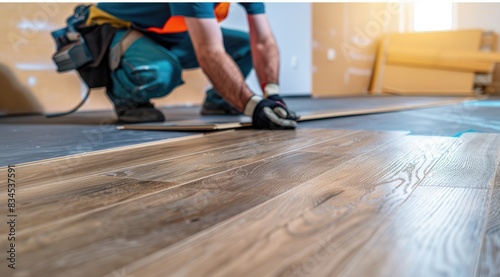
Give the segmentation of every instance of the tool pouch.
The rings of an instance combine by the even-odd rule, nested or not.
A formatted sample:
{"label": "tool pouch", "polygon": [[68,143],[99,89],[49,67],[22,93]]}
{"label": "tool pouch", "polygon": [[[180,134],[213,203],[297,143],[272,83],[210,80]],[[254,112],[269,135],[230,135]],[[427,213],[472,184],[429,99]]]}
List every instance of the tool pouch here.
{"label": "tool pouch", "polygon": [[117,28],[111,26],[111,24],[93,25],[85,25],[89,12],[89,6],[79,5],[75,10],[74,14],[68,18],[66,27],[52,32],[52,36],[56,42],[57,50],[52,58],[56,65],[58,72],[63,72],[73,70],[77,70],[82,79],[87,85],[90,88],[104,87],[108,85],[110,72],[109,63],[109,48]]}

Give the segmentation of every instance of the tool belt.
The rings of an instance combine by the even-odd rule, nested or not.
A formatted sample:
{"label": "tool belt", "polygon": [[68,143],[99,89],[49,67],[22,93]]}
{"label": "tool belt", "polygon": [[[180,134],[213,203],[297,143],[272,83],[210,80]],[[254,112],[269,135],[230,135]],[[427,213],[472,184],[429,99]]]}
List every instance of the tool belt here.
{"label": "tool belt", "polygon": [[[59,72],[63,72],[73,70],[77,70],[85,83],[91,88],[104,87],[108,85],[109,81],[110,70],[115,70],[118,66],[121,58],[123,54],[132,43],[141,36],[140,32],[130,29],[131,23],[117,18],[99,9],[95,6],[91,6],[80,5],[75,8],[74,14],[67,19],[67,25],[65,28],[52,32],[52,36],[56,42],[57,52],[52,56]],[[129,30],[117,45],[115,45],[109,52],[109,48],[116,32],[118,29],[127,29]]]}
{"label": "tool belt", "polygon": [[[76,70],[89,89],[86,96],[79,105],[72,110],[66,113],[58,114],[51,116],[58,116],[68,114],[77,110],[85,101],[88,97],[91,88],[107,87],[111,87],[111,79],[110,74],[119,66],[121,58],[130,45],[143,35],[139,32],[131,29],[131,23],[117,18],[103,11],[92,5],[86,6],[81,4],[75,8],[74,14],[67,19],[67,26],[51,33],[56,45],[56,52],[52,57],[58,72],[64,72]],[[121,38],[120,42],[110,49],[116,31],[128,29],[127,33]]]}

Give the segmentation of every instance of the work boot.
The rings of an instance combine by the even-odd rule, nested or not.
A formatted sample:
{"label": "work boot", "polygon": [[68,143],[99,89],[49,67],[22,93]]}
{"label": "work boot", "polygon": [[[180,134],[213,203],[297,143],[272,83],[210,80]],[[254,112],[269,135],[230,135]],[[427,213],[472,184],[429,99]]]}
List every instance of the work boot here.
{"label": "work boot", "polygon": [[207,91],[207,95],[201,110],[201,115],[242,115],[242,113],[240,112],[230,104],[212,89]]}
{"label": "work boot", "polygon": [[120,106],[115,105],[115,110],[119,120],[119,123],[129,124],[132,123],[160,122],[166,121],[164,115],[158,110],[149,102],[147,103],[139,104],[135,103],[130,105],[118,105]]}

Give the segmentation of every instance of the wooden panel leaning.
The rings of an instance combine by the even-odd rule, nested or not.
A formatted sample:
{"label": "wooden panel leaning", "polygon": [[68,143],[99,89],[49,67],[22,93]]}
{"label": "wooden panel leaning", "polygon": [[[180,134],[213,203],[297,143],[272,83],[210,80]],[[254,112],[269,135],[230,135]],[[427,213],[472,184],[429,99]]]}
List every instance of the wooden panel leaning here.
{"label": "wooden panel leaning", "polygon": [[380,94],[384,93],[408,95],[421,94],[448,95],[473,95],[474,72],[491,72],[495,61],[498,57],[498,53],[480,53],[483,34],[483,30],[458,30],[456,31],[423,32],[407,33],[395,33],[386,35],[380,42],[374,72],[370,86],[370,93]]}

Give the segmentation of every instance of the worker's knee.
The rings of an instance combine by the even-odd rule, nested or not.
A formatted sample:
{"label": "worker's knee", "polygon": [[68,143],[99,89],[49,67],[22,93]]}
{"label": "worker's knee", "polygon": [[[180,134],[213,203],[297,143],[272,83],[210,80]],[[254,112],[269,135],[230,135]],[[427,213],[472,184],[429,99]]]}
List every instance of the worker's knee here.
{"label": "worker's knee", "polygon": [[[181,73],[182,69],[179,61],[176,56],[171,53],[166,49],[146,37],[142,37],[133,42],[123,55],[119,67],[111,73],[112,81],[112,95],[117,99],[126,101],[131,100],[137,102],[144,102],[150,99],[164,96],[170,93],[174,88],[182,83]],[[117,43],[121,36],[116,36],[113,43]]]}
{"label": "worker's knee", "polygon": [[177,86],[182,83],[181,78],[181,69],[179,65],[167,60],[160,60],[137,66],[133,66],[130,64],[125,63],[124,68],[125,66],[128,75],[134,86],[132,90],[134,94],[146,97],[153,98],[165,96],[173,90]]}
{"label": "worker's knee", "polygon": [[143,102],[153,98],[161,97],[170,93],[174,88],[182,83],[181,72],[182,70],[178,62],[169,58],[164,58],[158,57],[157,61],[145,60],[143,57],[137,56],[131,59],[126,59],[122,60],[121,66],[112,74],[113,78],[113,92],[117,97],[126,98],[139,102]]}

